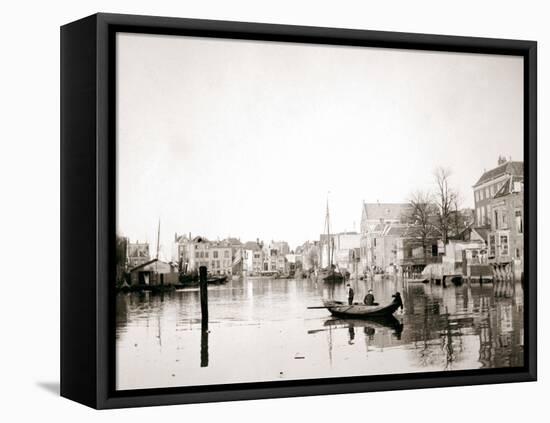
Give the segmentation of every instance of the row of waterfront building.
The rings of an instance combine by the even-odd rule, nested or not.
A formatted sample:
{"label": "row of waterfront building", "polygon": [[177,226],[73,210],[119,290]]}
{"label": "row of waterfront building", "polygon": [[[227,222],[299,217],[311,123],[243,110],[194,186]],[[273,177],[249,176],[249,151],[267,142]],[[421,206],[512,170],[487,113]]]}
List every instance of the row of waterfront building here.
{"label": "row of waterfront building", "polygon": [[500,157],[495,168],[485,171],[473,185],[474,209],[457,210],[449,219],[461,222],[455,226],[450,225],[450,235],[444,245],[441,235],[436,232],[426,240],[427,247],[420,245],[417,228],[409,220],[411,204],[364,204],[361,221],[360,262],[362,269],[377,272],[408,272],[417,273],[430,264],[440,263],[445,268],[446,272],[472,276],[520,277],[523,270],[524,258],[524,187],[523,162],[508,160]]}
{"label": "row of waterfront building", "polygon": [[[360,232],[348,232],[320,235],[319,240],[307,241],[292,251],[286,241],[273,241],[266,243],[258,239],[244,242],[236,238],[228,238],[221,240],[209,240],[201,236],[181,235],[175,234],[171,262],[160,264],[183,273],[195,272],[201,266],[206,266],[211,274],[230,275],[282,275],[307,274],[332,263],[341,271],[354,275],[386,273],[418,273],[430,264],[439,264],[446,267],[448,273],[459,273],[470,276],[518,274],[523,269],[524,251],[523,247],[524,213],[523,163],[499,158],[497,167],[483,173],[473,186],[475,208],[456,211],[455,220],[462,222],[455,227],[444,245],[441,235],[434,233],[420,244],[414,222],[410,218],[410,203],[362,203]],[[127,243],[127,265],[129,270],[151,266],[153,262],[158,270],[159,259],[151,259],[148,243]]]}
{"label": "row of waterfront building", "polygon": [[450,225],[450,235],[444,245],[441,235],[436,232],[426,240],[427,247],[420,245],[417,228],[409,220],[411,204],[363,204],[361,224],[360,255],[360,264],[363,270],[378,272],[419,272],[429,264],[439,263],[446,268],[447,273],[457,273],[470,276],[486,276],[493,275],[497,277],[521,276],[524,262],[524,187],[523,162],[508,160],[500,157],[496,167],[484,172],[473,185],[474,209],[457,210],[449,219],[462,222],[456,226]]}

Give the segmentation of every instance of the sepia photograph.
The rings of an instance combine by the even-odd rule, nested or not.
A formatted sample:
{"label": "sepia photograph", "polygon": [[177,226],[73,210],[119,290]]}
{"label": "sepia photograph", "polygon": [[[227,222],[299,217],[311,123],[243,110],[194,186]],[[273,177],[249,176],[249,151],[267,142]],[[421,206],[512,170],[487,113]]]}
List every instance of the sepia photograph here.
{"label": "sepia photograph", "polygon": [[116,274],[111,275],[116,299],[115,386],[118,391],[146,389],[524,367],[524,60],[523,56],[387,48],[118,32],[116,38]]}

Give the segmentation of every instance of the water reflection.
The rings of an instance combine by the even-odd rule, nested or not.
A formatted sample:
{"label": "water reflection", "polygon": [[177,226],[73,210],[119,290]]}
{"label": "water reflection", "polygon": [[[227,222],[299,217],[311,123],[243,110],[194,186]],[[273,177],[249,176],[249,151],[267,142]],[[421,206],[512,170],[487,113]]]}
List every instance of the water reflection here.
{"label": "water reflection", "polygon": [[520,283],[510,281],[445,287],[427,284],[410,284],[398,279],[378,281],[350,281],[358,299],[362,299],[369,288],[373,289],[376,301],[383,303],[391,301],[391,294],[401,291],[405,308],[390,319],[365,320],[332,318],[326,309],[307,310],[307,306],[321,304],[321,298],[346,299],[345,284],[326,284],[307,279],[299,280],[245,279],[208,289],[210,322],[206,325],[201,324],[199,291],[191,289],[155,295],[147,292],[140,294],[122,294],[117,297],[117,387],[125,389],[308,378],[523,366],[523,292]]}

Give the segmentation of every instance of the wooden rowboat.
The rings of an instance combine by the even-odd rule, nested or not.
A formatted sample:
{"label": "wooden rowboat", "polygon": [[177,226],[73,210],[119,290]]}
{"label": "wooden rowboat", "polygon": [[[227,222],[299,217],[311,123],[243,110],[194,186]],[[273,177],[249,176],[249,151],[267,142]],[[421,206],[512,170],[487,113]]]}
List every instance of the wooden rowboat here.
{"label": "wooden rowboat", "polygon": [[386,316],[391,316],[401,307],[402,309],[402,302],[400,294],[397,292],[394,296],[394,300],[390,303],[385,305],[375,305],[371,306],[363,304],[357,303],[350,305],[340,301],[328,300],[323,300],[324,305],[333,316],[347,318],[366,318]]}
{"label": "wooden rowboat", "polygon": [[416,283],[427,283],[430,281],[426,278],[420,278],[416,279],[407,279],[406,282],[411,284]]}
{"label": "wooden rowboat", "polygon": [[228,277],[224,275],[222,276],[211,276],[207,278],[207,283],[210,284],[218,285],[223,284],[227,282],[228,278]]}

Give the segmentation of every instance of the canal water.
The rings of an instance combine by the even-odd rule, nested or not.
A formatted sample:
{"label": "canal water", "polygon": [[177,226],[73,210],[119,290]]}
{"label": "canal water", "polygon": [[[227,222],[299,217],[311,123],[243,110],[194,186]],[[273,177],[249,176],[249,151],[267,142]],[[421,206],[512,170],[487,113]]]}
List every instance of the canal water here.
{"label": "canal water", "polygon": [[345,283],[329,284],[306,279],[296,280],[249,278],[230,282],[222,286],[208,287],[209,318],[208,331],[201,327],[199,289],[186,289],[162,294],[142,293],[117,294],[116,350],[116,384],[118,390],[300,379],[523,366],[523,291],[519,282],[475,283],[443,287],[429,284],[405,282],[401,280],[350,281],[355,293],[355,301],[362,301],[367,289],[372,287],[377,302],[384,303],[391,301],[391,295],[397,291],[402,293],[405,310],[396,312],[395,318],[381,321],[335,319],[324,309],[306,309],[323,303],[321,298],[346,299]]}

